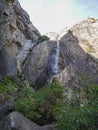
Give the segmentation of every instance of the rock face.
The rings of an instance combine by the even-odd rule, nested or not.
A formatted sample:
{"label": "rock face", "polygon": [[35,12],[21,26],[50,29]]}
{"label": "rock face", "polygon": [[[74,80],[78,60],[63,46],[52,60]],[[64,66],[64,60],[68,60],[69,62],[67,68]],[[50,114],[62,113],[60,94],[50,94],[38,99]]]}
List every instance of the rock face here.
{"label": "rock face", "polygon": [[[67,32],[66,31],[66,35],[62,37],[59,43],[59,49],[60,55],[56,56],[57,52],[57,42],[55,41],[51,41],[40,43],[39,45],[35,44],[39,42],[37,42],[38,37],[40,34],[36,28],[34,27],[30,21],[28,14],[22,9],[18,1],[19,0],[1,0],[0,5],[0,60],[0,78],[1,80],[3,76],[16,76],[18,71],[24,75],[25,79],[37,85],[38,86],[43,86],[46,82],[51,82],[54,78],[62,83],[66,86],[80,86],[80,81],[81,79],[83,83],[86,80],[90,80],[95,83],[98,83],[98,51],[97,53],[98,47],[98,20],[93,18],[89,18],[79,23],[78,23],[74,26]],[[51,35],[56,39],[58,39],[58,35],[54,33],[50,33],[49,35]],[[60,69],[54,74],[53,70],[54,70],[55,66]]]}
{"label": "rock face", "polygon": [[1,104],[0,105],[0,121],[7,115],[12,111],[14,110],[14,101],[13,100],[9,100]]}
{"label": "rock face", "polygon": [[18,1],[19,0],[1,0],[0,3],[0,39],[0,80],[3,76],[7,75],[14,76],[17,74],[17,68],[21,70],[22,64],[23,64],[34,45],[35,44],[39,34],[38,30],[34,27],[30,21],[28,14],[22,9]]}
{"label": "rock face", "polygon": [[91,18],[89,18],[85,20],[79,23],[78,23],[69,30],[61,39],[59,44],[60,44],[59,50],[60,52],[58,66],[59,69],[58,74],[53,74],[53,69],[55,65],[54,62],[55,62],[54,58],[56,59],[55,54],[56,56],[56,52],[57,42],[45,42],[40,44],[35,48],[33,49],[31,54],[28,58],[24,66],[23,65],[23,70],[22,70],[27,80],[31,81],[38,86],[42,86],[49,81],[50,83],[53,79],[54,82],[55,80],[61,82],[64,86],[73,87],[78,87],[82,86],[83,83],[91,82],[98,83],[98,51],[97,53],[98,47],[98,43],[97,45],[98,39],[98,20]]}
{"label": "rock face", "polygon": [[23,116],[16,112],[13,112],[11,113],[0,122],[0,130],[53,130],[52,126],[49,125],[41,127],[38,125],[32,122]]}
{"label": "rock face", "polygon": [[24,73],[25,79],[28,79],[26,80],[30,81],[38,86],[41,86],[46,85],[44,84],[50,81],[52,76],[56,74],[54,74],[54,70],[56,67],[55,68],[56,59],[59,60],[56,58],[56,54],[58,56],[57,50],[58,46],[57,47],[57,42],[53,41],[48,42],[50,41],[41,43],[36,47],[32,50],[31,54],[28,58],[22,69],[23,75]]}
{"label": "rock face", "polygon": [[61,52],[60,56],[60,60],[59,62],[61,70],[59,74],[55,77],[66,86],[73,86],[77,87],[81,86],[81,83],[90,81],[96,83],[98,83],[98,20],[97,20],[93,18],[89,18],[85,20],[79,23],[78,23],[70,29],[66,35],[60,40],[60,52]]}

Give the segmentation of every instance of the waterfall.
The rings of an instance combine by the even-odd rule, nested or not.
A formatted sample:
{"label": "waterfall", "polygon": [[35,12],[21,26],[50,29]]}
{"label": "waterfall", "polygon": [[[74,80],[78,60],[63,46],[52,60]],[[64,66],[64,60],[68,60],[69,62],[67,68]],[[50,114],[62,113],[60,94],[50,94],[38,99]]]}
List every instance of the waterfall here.
{"label": "waterfall", "polygon": [[59,60],[59,41],[57,41],[56,48],[56,52],[54,60],[53,73],[53,74],[57,74],[59,71],[59,64],[58,66]]}
{"label": "waterfall", "polygon": [[58,40],[55,44],[54,42],[54,46],[49,56],[47,68],[48,68],[48,75],[47,82],[52,82],[52,81],[54,77],[59,71],[59,64],[58,66],[59,62],[59,55],[60,51],[59,47],[60,49],[59,45],[60,47],[59,43],[60,44]]}

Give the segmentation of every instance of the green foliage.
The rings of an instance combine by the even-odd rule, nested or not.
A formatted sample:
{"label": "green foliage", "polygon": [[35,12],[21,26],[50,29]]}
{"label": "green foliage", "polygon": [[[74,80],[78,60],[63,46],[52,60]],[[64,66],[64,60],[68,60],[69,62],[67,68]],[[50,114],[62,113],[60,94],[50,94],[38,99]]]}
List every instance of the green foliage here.
{"label": "green foliage", "polygon": [[13,78],[9,77],[4,77],[2,81],[0,81],[0,103],[2,103],[7,100],[11,98],[11,96],[9,96],[9,93],[16,91],[18,88],[18,87],[14,81]]}
{"label": "green foliage", "polygon": [[32,120],[33,121],[41,125],[43,125],[51,123],[55,123],[57,127],[57,130],[97,130],[98,128],[98,123],[97,125],[98,117],[98,85],[86,85],[78,90],[73,90],[69,99],[68,94],[68,93],[63,87],[56,83],[52,83],[47,85],[35,93],[32,90],[32,88],[26,88],[21,90],[20,92],[23,96],[23,98],[17,98],[15,104],[15,109],[20,112],[25,116]]}
{"label": "green foliage", "polygon": [[[84,86],[87,85],[92,84],[92,79],[90,75],[84,75],[81,71],[79,75],[77,78],[77,80],[80,85],[80,86]],[[90,59],[89,58],[89,56],[88,56],[86,60]]]}
{"label": "green foliage", "polygon": [[21,113],[28,118],[32,120],[33,120],[33,117],[35,119],[39,117],[38,112],[36,112],[36,105],[34,99],[30,97],[26,97],[18,99],[15,101],[15,109]]}
{"label": "green foliage", "polygon": [[49,37],[48,37],[44,35],[40,36],[38,38],[38,43],[42,43],[44,41],[50,40]]}
{"label": "green foliage", "polygon": [[26,97],[27,98],[32,97],[32,96],[34,93],[34,89],[30,87],[29,88],[25,87],[23,88],[19,91],[20,96],[21,95],[23,96],[21,97]]}
{"label": "green foliage", "polygon": [[[63,86],[62,88],[59,84],[55,83],[51,83],[53,84],[49,84],[44,87],[40,90],[33,94],[20,99],[18,98],[15,103],[15,109],[20,112],[27,117],[37,123],[41,125],[47,124],[48,123],[52,123],[55,119],[53,115],[53,110],[55,107],[58,101],[62,99]],[[29,95],[27,94],[25,93],[25,95]]]}
{"label": "green foliage", "polygon": [[98,118],[98,85],[87,85],[89,86],[85,86],[79,90],[75,90],[72,92],[72,96],[69,100],[66,95],[67,100],[62,102],[59,104],[57,104],[57,106],[54,110],[54,112],[56,120],[58,130],[97,130],[98,128],[98,122],[97,124]]}
{"label": "green foliage", "polygon": [[12,92],[16,90],[17,90],[18,87],[11,77],[4,77],[2,81],[0,83],[0,93],[4,92],[7,93]]}

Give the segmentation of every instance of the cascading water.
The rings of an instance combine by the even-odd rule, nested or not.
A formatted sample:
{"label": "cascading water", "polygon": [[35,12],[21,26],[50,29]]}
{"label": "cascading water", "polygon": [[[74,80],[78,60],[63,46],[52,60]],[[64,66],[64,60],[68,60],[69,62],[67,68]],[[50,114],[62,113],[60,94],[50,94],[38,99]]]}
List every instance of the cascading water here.
{"label": "cascading water", "polygon": [[56,49],[56,53],[54,57],[55,57],[54,60],[53,73],[54,75],[58,73],[59,71],[59,64],[58,66],[59,60],[59,41],[57,41]]}
{"label": "cascading water", "polygon": [[52,50],[49,56],[48,63],[48,77],[47,81],[49,82],[53,82],[52,81],[54,77],[59,71],[59,64],[58,66],[59,60],[59,55],[60,51],[59,47],[60,45],[58,44],[60,44],[58,40],[56,43],[55,42]]}

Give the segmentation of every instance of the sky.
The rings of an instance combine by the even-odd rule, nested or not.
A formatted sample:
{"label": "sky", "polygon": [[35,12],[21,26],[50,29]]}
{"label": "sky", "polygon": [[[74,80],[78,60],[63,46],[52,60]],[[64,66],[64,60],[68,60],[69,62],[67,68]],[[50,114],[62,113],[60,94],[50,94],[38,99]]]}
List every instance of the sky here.
{"label": "sky", "polygon": [[24,10],[26,10],[30,17],[30,19],[35,27],[38,29],[41,34],[46,34],[48,32],[55,32],[60,33],[65,28],[69,28],[78,22],[87,18],[90,17],[98,18],[98,0],[19,0],[20,3]]}

